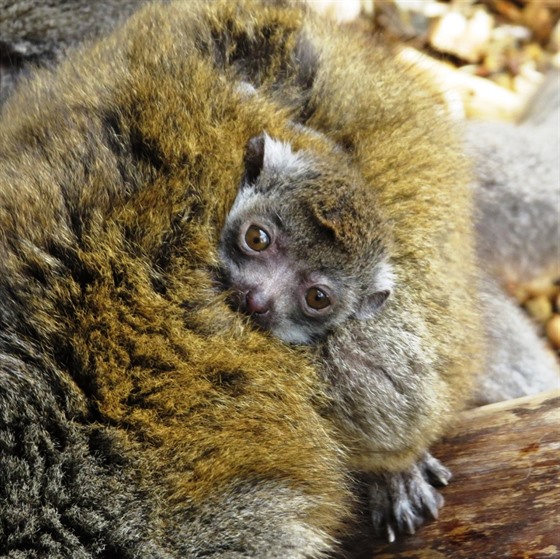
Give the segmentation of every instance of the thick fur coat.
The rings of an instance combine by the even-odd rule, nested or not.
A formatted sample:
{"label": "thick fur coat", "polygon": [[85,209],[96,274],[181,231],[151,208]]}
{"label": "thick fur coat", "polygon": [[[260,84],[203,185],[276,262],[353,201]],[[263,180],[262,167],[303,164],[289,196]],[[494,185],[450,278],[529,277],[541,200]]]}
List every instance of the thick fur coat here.
{"label": "thick fur coat", "polygon": [[[212,279],[220,228],[241,177],[244,146],[248,138],[265,128],[280,134],[286,120],[284,112],[271,106],[240,103],[235,82],[211,62],[192,27],[200,24],[212,45],[211,26],[192,15],[193,5],[181,2],[173,6],[149,8],[112,37],[70,58],[54,73],[42,71],[5,105],[0,133],[0,481],[0,555],[12,557],[314,557],[329,547],[341,521],[346,499],[342,450],[328,421],[320,416],[322,392],[308,358],[247,327],[244,320],[226,306]],[[244,45],[268,41],[264,29],[277,30],[280,45],[293,43],[301,18],[300,11],[259,10]],[[271,65],[284,53],[263,51],[263,60]],[[226,36],[214,40],[227,52]]]}

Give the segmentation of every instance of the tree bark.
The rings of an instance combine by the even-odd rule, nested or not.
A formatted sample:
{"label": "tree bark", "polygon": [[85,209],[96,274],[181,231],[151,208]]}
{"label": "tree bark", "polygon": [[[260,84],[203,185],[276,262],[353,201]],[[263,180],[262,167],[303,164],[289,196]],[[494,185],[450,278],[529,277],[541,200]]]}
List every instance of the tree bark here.
{"label": "tree bark", "polygon": [[494,404],[464,412],[450,435],[433,449],[433,454],[452,470],[454,476],[449,485],[441,490],[446,502],[438,519],[421,527],[415,535],[399,537],[393,545],[375,541],[368,535],[367,518],[359,538],[349,544],[347,557],[354,559],[549,559],[560,557],[560,390],[533,396]]}

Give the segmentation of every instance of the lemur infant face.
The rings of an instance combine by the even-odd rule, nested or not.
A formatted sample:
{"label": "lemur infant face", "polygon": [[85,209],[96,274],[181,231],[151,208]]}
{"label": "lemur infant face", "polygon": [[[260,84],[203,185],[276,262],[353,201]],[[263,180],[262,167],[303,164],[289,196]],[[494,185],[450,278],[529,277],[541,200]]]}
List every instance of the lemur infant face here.
{"label": "lemur infant face", "polygon": [[325,272],[314,269],[294,254],[288,233],[281,228],[277,217],[259,214],[241,223],[236,220],[226,226],[222,237],[221,254],[225,275],[231,291],[231,300],[233,307],[249,315],[260,327],[269,331],[278,338],[290,343],[307,344],[322,336],[347,313],[347,298],[344,293],[344,286]]}
{"label": "lemur infant face", "polygon": [[326,181],[333,181],[333,174],[344,192],[344,176],[337,176],[337,166],[323,159],[319,160],[306,152],[293,152],[289,145],[263,135],[249,141],[246,163],[246,173],[222,231],[219,253],[226,285],[231,294],[230,301],[234,308],[250,316],[258,326],[284,341],[299,344],[312,343],[349,318],[370,318],[385,301],[392,289],[392,276],[389,265],[381,255],[365,263],[360,254],[351,256],[333,246],[332,232],[306,206],[308,195],[315,201]]}

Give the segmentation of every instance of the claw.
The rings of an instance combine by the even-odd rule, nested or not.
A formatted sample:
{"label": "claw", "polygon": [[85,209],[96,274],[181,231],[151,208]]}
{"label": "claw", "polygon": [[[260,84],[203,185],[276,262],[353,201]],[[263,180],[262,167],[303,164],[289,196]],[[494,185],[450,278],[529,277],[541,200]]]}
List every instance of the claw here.
{"label": "claw", "polygon": [[402,494],[394,505],[393,514],[397,524],[399,531],[408,533],[409,534],[414,534],[417,526],[421,523],[421,519],[417,516],[415,508],[408,495],[406,493]]}
{"label": "claw", "polygon": [[395,541],[397,532],[414,534],[426,518],[438,519],[439,510],[445,500],[434,487],[435,484],[446,485],[451,477],[449,470],[429,454],[425,453],[423,457],[407,471],[377,475],[372,476],[370,482],[370,496],[371,516],[376,532],[386,535],[387,541],[391,543]]}
{"label": "claw", "polygon": [[416,506],[418,508],[428,512],[433,519],[437,519],[439,515],[439,509],[443,506],[444,500],[441,494],[431,485],[427,485],[422,489],[422,494]]}
{"label": "claw", "polygon": [[424,463],[424,470],[429,479],[442,486],[447,486],[450,479],[451,479],[452,475],[451,471],[447,468],[438,460],[426,452],[423,459]]}
{"label": "claw", "polygon": [[439,509],[443,503],[443,499],[440,494],[436,494],[438,498],[437,497],[435,501],[430,499],[425,502],[425,505],[433,519],[437,519],[439,516]]}
{"label": "claw", "polygon": [[433,478],[439,485],[443,486],[447,486],[450,479],[451,479],[452,475],[450,471],[446,469],[436,472],[432,470],[430,473]]}
{"label": "claw", "polygon": [[414,517],[413,515],[409,513],[405,513],[404,516],[404,521],[406,525],[406,530],[409,535],[415,534],[415,528]]}
{"label": "claw", "polygon": [[387,539],[389,543],[393,543],[395,540],[396,539],[395,532],[390,524],[387,524],[386,531],[387,529]]}

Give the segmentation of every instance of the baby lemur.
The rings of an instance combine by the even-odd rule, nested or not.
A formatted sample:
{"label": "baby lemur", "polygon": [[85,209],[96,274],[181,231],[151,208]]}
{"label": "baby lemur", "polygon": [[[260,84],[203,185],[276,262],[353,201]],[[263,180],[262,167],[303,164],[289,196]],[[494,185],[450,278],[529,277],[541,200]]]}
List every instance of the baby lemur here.
{"label": "baby lemur", "polygon": [[[383,367],[382,340],[368,333],[368,320],[373,321],[389,299],[397,281],[391,262],[391,226],[383,216],[374,191],[368,187],[340,149],[318,133],[298,127],[300,133],[311,135],[321,150],[293,150],[291,144],[271,138],[266,132],[251,139],[247,147],[245,172],[239,192],[222,231],[220,253],[226,285],[230,288],[230,300],[234,307],[250,316],[258,326],[288,343],[311,345],[318,365],[336,393],[353,402],[335,420],[352,425],[354,413],[380,402],[378,379],[369,376],[369,368]],[[372,483],[373,518],[377,528],[386,528],[389,539],[394,539],[394,528],[413,531],[421,521],[425,509],[435,518],[443,501],[428,480],[445,484],[451,473],[426,452],[410,472]],[[367,447],[368,430],[361,431],[359,421],[354,429],[346,427],[353,437],[348,443]],[[336,352],[334,361],[325,354],[330,344],[343,342],[345,347]],[[365,397],[352,393],[352,384],[364,382],[369,392]],[[383,405],[390,407],[401,403],[389,394]],[[360,325],[357,338],[351,333],[356,322]],[[347,383],[332,382],[336,377],[345,379]],[[390,429],[384,435],[393,436]]]}

